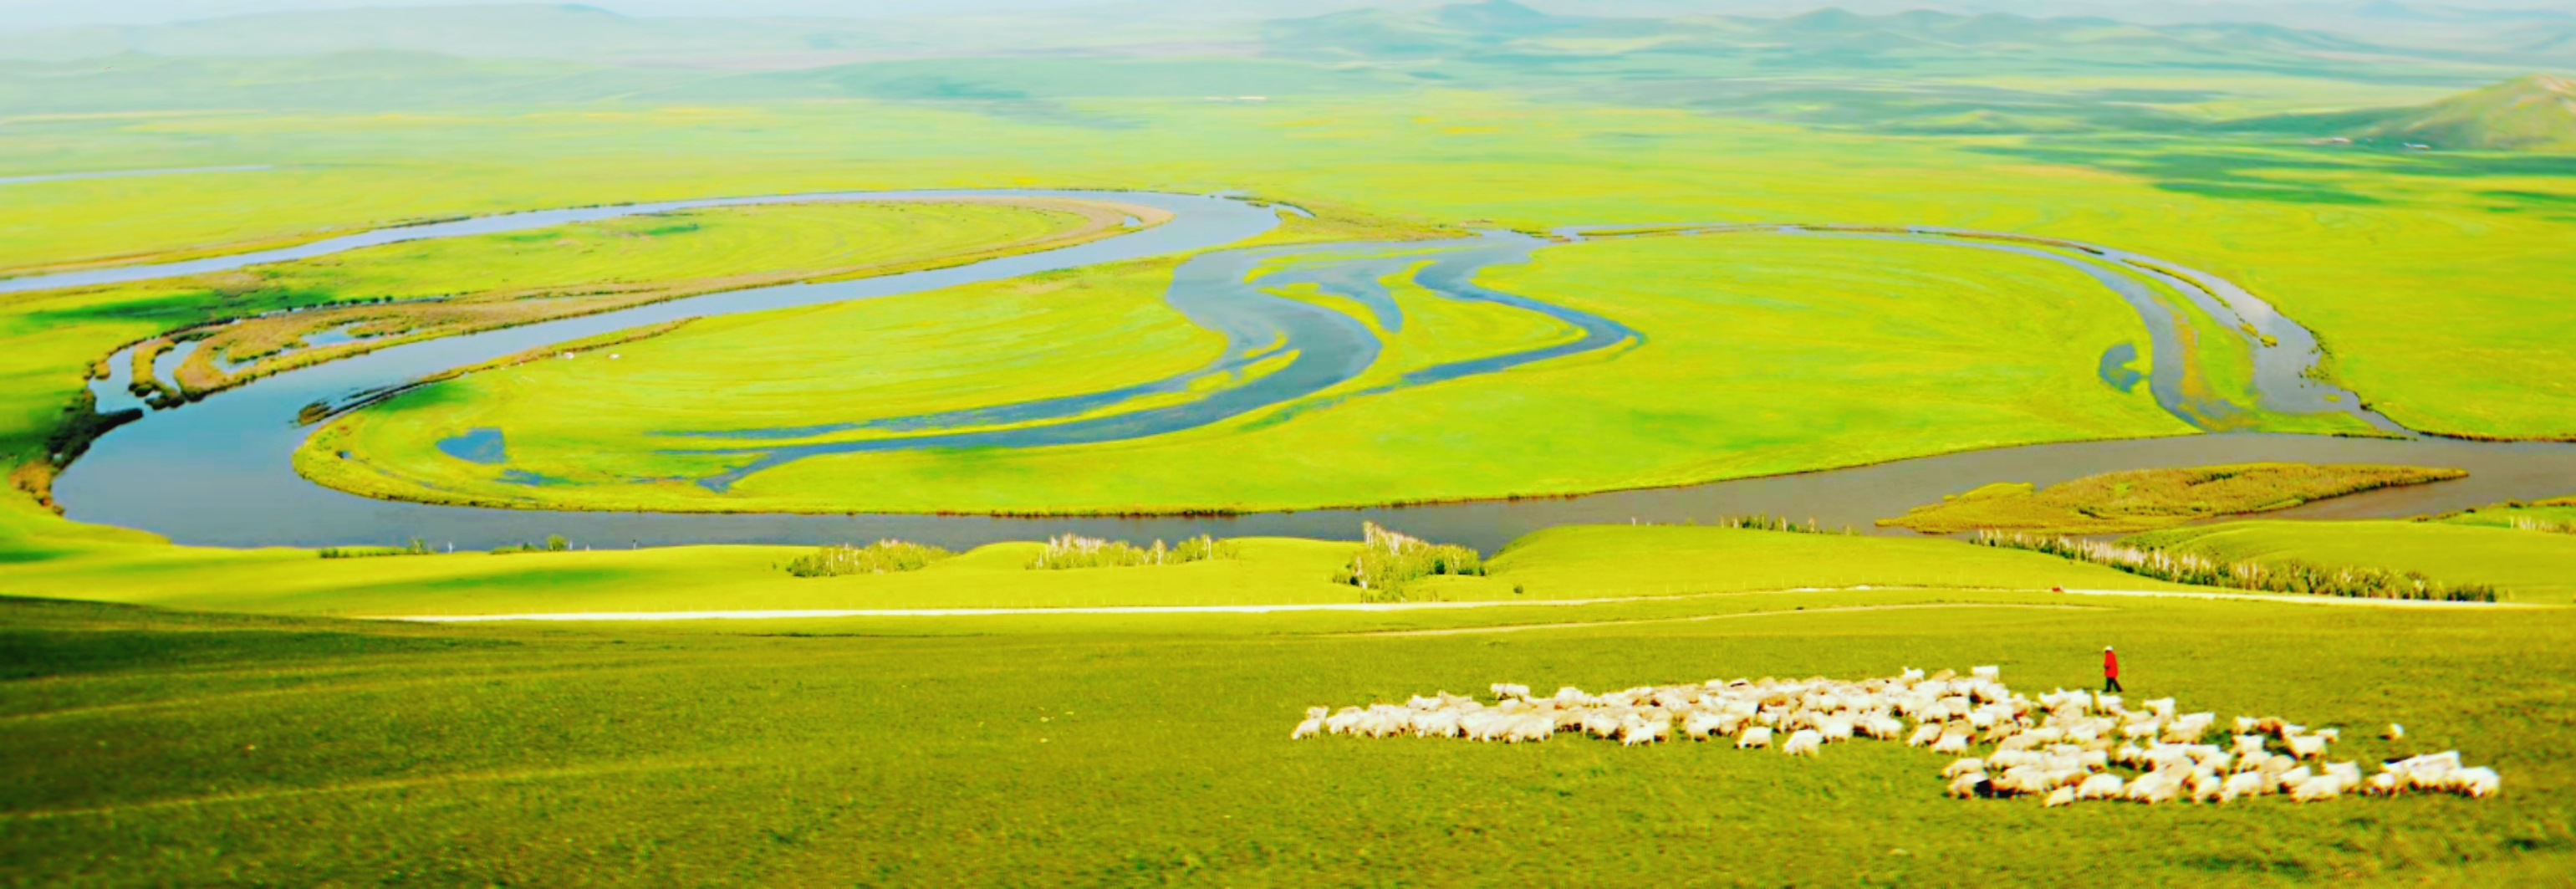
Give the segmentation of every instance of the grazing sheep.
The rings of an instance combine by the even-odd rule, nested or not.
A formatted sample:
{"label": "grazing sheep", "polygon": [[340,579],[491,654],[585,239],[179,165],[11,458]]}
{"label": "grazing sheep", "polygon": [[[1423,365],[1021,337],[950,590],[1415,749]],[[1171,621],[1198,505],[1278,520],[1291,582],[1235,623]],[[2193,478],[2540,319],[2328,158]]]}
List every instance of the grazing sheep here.
{"label": "grazing sheep", "polygon": [[2270,785],[2260,773],[2246,772],[2226,776],[2223,786],[2225,795],[2230,798],[2249,795],[2261,795],[2270,792]]}
{"label": "grazing sheep", "polygon": [[2489,767],[2475,767],[2455,771],[2450,787],[2453,791],[2473,798],[2482,798],[2494,795],[2500,790],[2500,775]]}
{"label": "grazing sheep", "polygon": [[2123,796],[2133,801],[2152,804],[2170,802],[2179,798],[2184,789],[2183,780],[2172,771],[2158,771],[2143,775],[2129,784]]}
{"label": "grazing sheep", "polygon": [[1828,717],[1821,720],[1817,730],[1825,741],[1848,741],[1854,737],[1855,729],[1852,721],[1841,717]]}
{"label": "grazing sheep", "polygon": [[2074,804],[2077,795],[2075,788],[2067,787],[2061,787],[2050,793],[2043,803],[2044,807],[2056,807]]}
{"label": "grazing sheep", "polygon": [[2342,789],[2340,782],[2328,775],[2317,775],[2286,789],[2294,801],[2302,803],[2330,800],[2340,797]]}
{"label": "grazing sheep", "polygon": [[2392,741],[2403,740],[2405,736],[2405,728],[2401,725],[2392,723],[2380,734],[2383,739]]}
{"label": "grazing sheep", "polygon": [[1311,707],[1306,710],[1307,718],[1298,725],[1292,733],[1292,740],[1307,738],[1322,733],[1329,710],[1325,707]]}
{"label": "grazing sheep", "polygon": [[2396,794],[2402,789],[2400,775],[2392,772],[2383,772],[2369,777],[2365,783],[2363,792],[2369,795],[2380,796],[2388,796]]}
{"label": "grazing sheep", "polygon": [[[1444,692],[1362,707],[1309,708],[1290,735],[1293,741],[1325,734],[1462,738],[1485,742],[1544,742],[1559,733],[1585,733],[1631,746],[1670,740],[1677,727],[1695,739],[1734,738],[1739,749],[1778,746],[1785,755],[1820,756],[1824,743],[1866,738],[1904,742],[1957,757],[1941,770],[1951,797],[2043,795],[2055,806],[2090,799],[2215,802],[2278,792],[2309,803],[2350,795],[2437,791],[2479,798],[2496,795],[2502,781],[2492,768],[2464,768],[2456,750],[2388,762],[2366,780],[2355,762],[2322,762],[2339,729],[2314,730],[2276,717],[2235,717],[2228,745],[2200,743],[2219,722],[2215,712],[2179,714],[2176,698],[2146,700],[2130,711],[2119,696],[2058,689],[2032,700],[2001,684],[1997,667],[1983,666],[1964,678],[1949,670],[1851,682],[1820,678],[1742,680],[1630,688],[1595,696],[1566,685],[1547,698],[1534,698],[1525,685],[1493,683],[1491,704]],[[2390,724],[2382,738],[2404,739],[2403,727]],[[2133,780],[2113,771],[2115,766],[2144,772]],[[1972,752],[1988,744],[1993,750],[1981,758]]]}
{"label": "grazing sheep", "polygon": [[2213,773],[2195,772],[2185,782],[2192,801],[2198,803],[2226,802],[2232,799],[2226,792],[2226,781]]}
{"label": "grazing sheep", "polygon": [[1988,792],[1991,785],[1987,776],[1981,772],[1972,772],[1953,777],[1945,793],[1954,798],[1968,798]]}

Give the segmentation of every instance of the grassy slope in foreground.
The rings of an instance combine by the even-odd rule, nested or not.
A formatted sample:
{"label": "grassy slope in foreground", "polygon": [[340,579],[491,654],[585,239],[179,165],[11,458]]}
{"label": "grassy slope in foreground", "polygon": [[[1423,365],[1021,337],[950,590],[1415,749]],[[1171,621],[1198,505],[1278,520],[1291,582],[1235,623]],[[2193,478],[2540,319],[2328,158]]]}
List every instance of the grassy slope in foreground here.
{"label": "grassy slope in foreground", "polygon": [[1926,533],[1950,533],[1983,529],[2074,534],[2124,533],[2176,526],[2211,517],[2271,511],[2360,492],[2465,477],[2461,470],[2393,466],[2260,463],[2175,469],[2134,470],[2084,477],[2035,491],[2028,483],[1995,483],[1910,510],[1905,516],[1879,520],[1881,526],[1902,527]]}
{"label": "grassy slope in foreground", "polygon": [[[620,479],[700,475],[742,458],[658,453],[691,441],[643,437],[645,431],[855,421],[940,406],[1000,404],[1145,378],[1204,359],[1208,342],[1160,304],[1162,277],[1119,268],[1086,276],[1059,299],[1019,282],[708,322],[629,348],[613,370],[550,362],[454,381],[340,420],[297,455],[302,471],[333,486],[380,496],[599,509],[869,511],[1113,511],[1249,509],[1567,493],[1809,470],[2005,444],[2187,433],[2144,392],[2118,393],[2095,377],[2103,350],[2147,335],[2127,306],[2084,276],[2053,263],[1944,246],[1748,234],[1585,243],[1542,250],[1533,264],[1489,271],[1484,284],[1616,318],[1645,334],[1642,347],[1356,399],[1267,426],[1235,422],[1129,442],[1049,449],[904,452],[816,457],[753,475],[722,496],[683,482],[627,483]],[[435,441],[479,426],[503,429],[513,457],[508,467],[470,464],[438,453]],[[538,487],[498,482],[506,468],[579,482]],[[720,376],[732,385],[723,399],[703,395]],[[577,396],[586,407],[574,418],[556,407]]]}
{"label": "grassy slope in foreground", "polygon": [[[440,884],[658,882],[704,885],[1226,882],[1253,884],[1437,883],[1490,872],[1533,883],[1653,882],[1682,872],[1712,882],[2063,884],[2098,880],[2205,885],[2326,879],[2502,885],[2552,882],[2576,865],[2569,810],[2576,630],[2561,612],[2432,612],[2166,600],[2087,601],[2087,608],[1960,607],[1872,612],[1791,611],[1850,602],[1823,594],[1778,596],[1763,617],[1378,639],[1330,632],[1367,626],[1342,616],[816,621],[796,635],[731,635],[727,627],[425,627],[157,612],[54,603],[0,602],[6,673],[0,689],[0,859],[29,883],[378,882],[395,873]],[[2274,796],[2223,806],[2078,806],[1942,798],[1941,757],[1883,741],[1829,745],[1819,760],[1685,742],[1633,748],[1568,736],[1537,746],[1362,738],[1287,739],[1301,709],[1511,682],[1596,689],[1754,675],[1872,677],[1910,666],[1996,665],[2024,693],[2095,683],[2102,644],[2120,647],[2133,697],[2176,695],[2186,707],[2345,727],[2338,759],[2453,749],[2504,774],[2505,793],[2483,802],[2436,795],[2298,805]],[[1648,609],[1619,605],[1533,620],[1616,620]],[[2409,744],[2376,741],[2372,726],[2405,723]]]}
{"label": "grassy slope in foreground", "polygon": [[120,345],[208,320],[356,300],[525,291],[580,291],[623,284],[709,282],[702,289],[720,289],[723,278],[751,273],[838,269],[860,264],[896,266],[976,253],[1001,245],[1073,230],[1082,220],[1072,214],[993,204],[790,205],[700,210],[666,216],[614,220],[503,234],[391,245],[219,274],[99,287],[0,295],[0,460],[11,466],[41,458],[42,442],[80,391],[86,369]]}
{"label": "grassy slope in foreground", "polygon": [[2323,522],[2245,521],[2145,533],[2128,539],[2131,543],[2191,551],[2222,560],[2300,560],[2328,567],[2349,566],[2418,571],[2449,584],[2480,583],[2496,586],[2504,600],[2561,603],[2576,595],[2576,535],[2422,522],[2382,521]]}
{"label": "grassy slope in foreground", "polygon": [[[1165,567],[1037,571],[1026,569],[1039,545],[1013,542],[983,547],[915,572],[823,578],[792,578],[780,566],[811,548],[724,546],[498,555],[478,553],[324,560],[307,551],[93,545],[13,550],[15,564],[0,572],[0,594],[101,600],[186,608],[343,615],[489,614],[654,611],[1214,605],[1359,602],[1360,592],[1328,581],[1357,543],[1271,538],[1241,540],[1242,558]],[[1851,586],[2032,589],[2054,586],[2165,590],[2179,587],[2038,554],[2002,551],[1942,540],[1853,537],[1684,527],[1561,527],[1523,538],[1493,562],[1490,576],[1419,581],[1407,588],[1413,599],[1532,602]]]}

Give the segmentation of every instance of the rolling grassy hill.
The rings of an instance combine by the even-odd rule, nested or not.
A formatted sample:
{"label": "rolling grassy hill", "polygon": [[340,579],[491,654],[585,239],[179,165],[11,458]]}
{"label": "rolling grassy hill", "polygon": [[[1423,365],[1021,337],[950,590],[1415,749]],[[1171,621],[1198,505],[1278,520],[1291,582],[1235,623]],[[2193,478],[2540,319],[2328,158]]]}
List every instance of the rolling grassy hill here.
{"label": "rolling grassy hill", "polygon": [[2433,147],[2541,151],[2576,151],[2576,81],[2564,76],[2536,74],[2469,92],[2424,106],[2394,112],[2380,122],[2362,131],[2362,135],[2429,145]]}
{"label": "rolling grassy hill", "polygon": [[2491,150],[2545,152],[2576,152],[2576,80],[2563,75],[2533,74],[2413,106],[2273,116],[2229,123],[2220,128],[2295,133],[2324,138],[2341,138],[2383,147],[2418,146],[2440,150]]}

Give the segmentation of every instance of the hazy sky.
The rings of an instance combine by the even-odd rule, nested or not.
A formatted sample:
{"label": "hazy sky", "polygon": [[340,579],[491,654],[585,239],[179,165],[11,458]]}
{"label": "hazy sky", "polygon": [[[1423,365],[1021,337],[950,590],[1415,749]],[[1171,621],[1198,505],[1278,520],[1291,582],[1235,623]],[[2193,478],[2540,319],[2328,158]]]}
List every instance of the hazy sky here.
{"label": "hazy sky", "polygon": [[[496,0],[190,0],[0,0],[0,30],[26,30],[82,24],[163,22],[285,10],[389,6],[488,5]],[[1104,0],[589,0],[584,4],[642,16],[779,16],[868,17],[1104,5]],[[2073,12],[2125,7],[2171,7],[2171,0],[2077,0],[2068,3],[2033,0],[1847,0],[1839,5],[1876,10],[1916,5],[1955,8],[1998,8],[2035,12],[2056,8]],[[1282,15],[1367,4],[1359,0],[1170,0],[1174,8],[1204,10],[1214,4]],[[2403,0],[2412,6],[2576,10],[2576,0]],[[1705,0],[1704,9],[1734,13],[1771,9],[1790,11],[1836,4],[1830,0],[1791,0],[1774,3],[1751,0]],[[2319,5],[2318,0],[2186,0],[2187,7],[2242,9],[2290,4]],[[1605,0],[1596,5],[1667,12],[1704,6],[1690,0]],[[1576,12],[1593,3],[1582,0],[1522,0],[1555,12]],[[1424,5],[1430,0],[1415,0],[1404,5]]]}

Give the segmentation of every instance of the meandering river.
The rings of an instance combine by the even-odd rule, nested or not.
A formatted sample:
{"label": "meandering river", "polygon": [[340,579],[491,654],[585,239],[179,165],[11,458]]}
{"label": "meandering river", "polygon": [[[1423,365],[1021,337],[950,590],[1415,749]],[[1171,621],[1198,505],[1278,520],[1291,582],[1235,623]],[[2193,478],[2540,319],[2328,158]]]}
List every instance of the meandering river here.
{"label": "meandering river", "polygon": [[[1636,345],[1643,336],[1611,319],[1475,285],[1477,271],[1522,260],[1547,240],[1505,232],[1449,241],[1219,249],[1274,228],[1281,210],[1229,198],[1151,193],[1018,190],[867,192],[742,197],[522,213],[372,231],[258,254],[0,280],[0,292],[157,278],[315,256],[398,241],[519,230],[645,213],[767,203],[968,197],[1074,198],[1146,205],[1172,214],[1168,222],[1090,243],[930,271],[824,284],[793,284],[698,296],[608,313],[408,344],[267,377],[179,409],[156,411],[103,437],[56,482],[56,496],[73,519],[153,530],[181,543],[234,546],[382,543],[415,538],[477,549],[558,534],[597,547],[698,543],[823,543],[894,537],[959,547],[1073,531],[1128,539],[1266,535],[1353,538],[1363,518],[1489,550],[1530,531],[1566,523],[1702,521],[1756,511],[1854,526],[1997,479],[2046,483],[2121,469],[2267,460],[2406,463],[2468,468],[2466,480],[2363,494],[2279,514],[2312,517],[2385,516],[2576,493],[2576,445],[2474,443],[2416,437],[2362,407],[2360,396],[2313,381],[2314,336],[2252,295],[2214,275],[2102,245],[1950,229],[1719,225],[1691,227],[1690,232],[1779,231],[1823,237],[1889,238],[2023,254],[2078,267],[2138,310],[2154,337],[2150,389],[2170,412],[2208,428],[2247,408],[2185,392],[2178,382],[2186,358],[2168,311],[2140,280],[2157,281],[2275,344],[2254,350],[2260,407],[2296,413],[2347,412],[2399,439],[2233,434],[2030,446],[1936,456],[1840,470],[1564,498],[1203,517],[1035,518],[972,516],[596,513],[450,507],[372,500],[317,486],[294,473],[289,457],[310,430],[293,424],[300,410],[541,346],[681,318],[863,299],[1158,255],[1197,253],[1177,271],[1167,300],[1195,323],[1226,335],[1229,349],[1209,365],[1168,379],[1086,396],[865,423],[704,435],[710,448],[748,455],[745,467],[701,482],[719,488],[752,471],[820,453],[957,445],[1039,446],[1117,440],[1185,429],[1280,405],[1311,409],[1319,394],[1356,378],[1378,357],[1379,339],[1353,316],[1265,292],[1302,283],[1362,304],[1389,331],[1403,322],[1378,280],[1420,264],[1414,280],[1441,297],[1497,303],[1550,316],[1575,333],[1546,347],[1426,368],[1344,398],[1503,370],[1538,360]],[[1240,373],[1265,357],[1294,353],[1287,363],[1189,402],[1074,420],[1129,400],[1187,390],[1210,375]],[[130,405],[128,360],[117,357],[114,377],[95,385],[103,411]],[[1614,229],[1567,228],[1561,239],[1621,236]],[[1038,423],[1008,430],[977,430],[998,423]]]}

